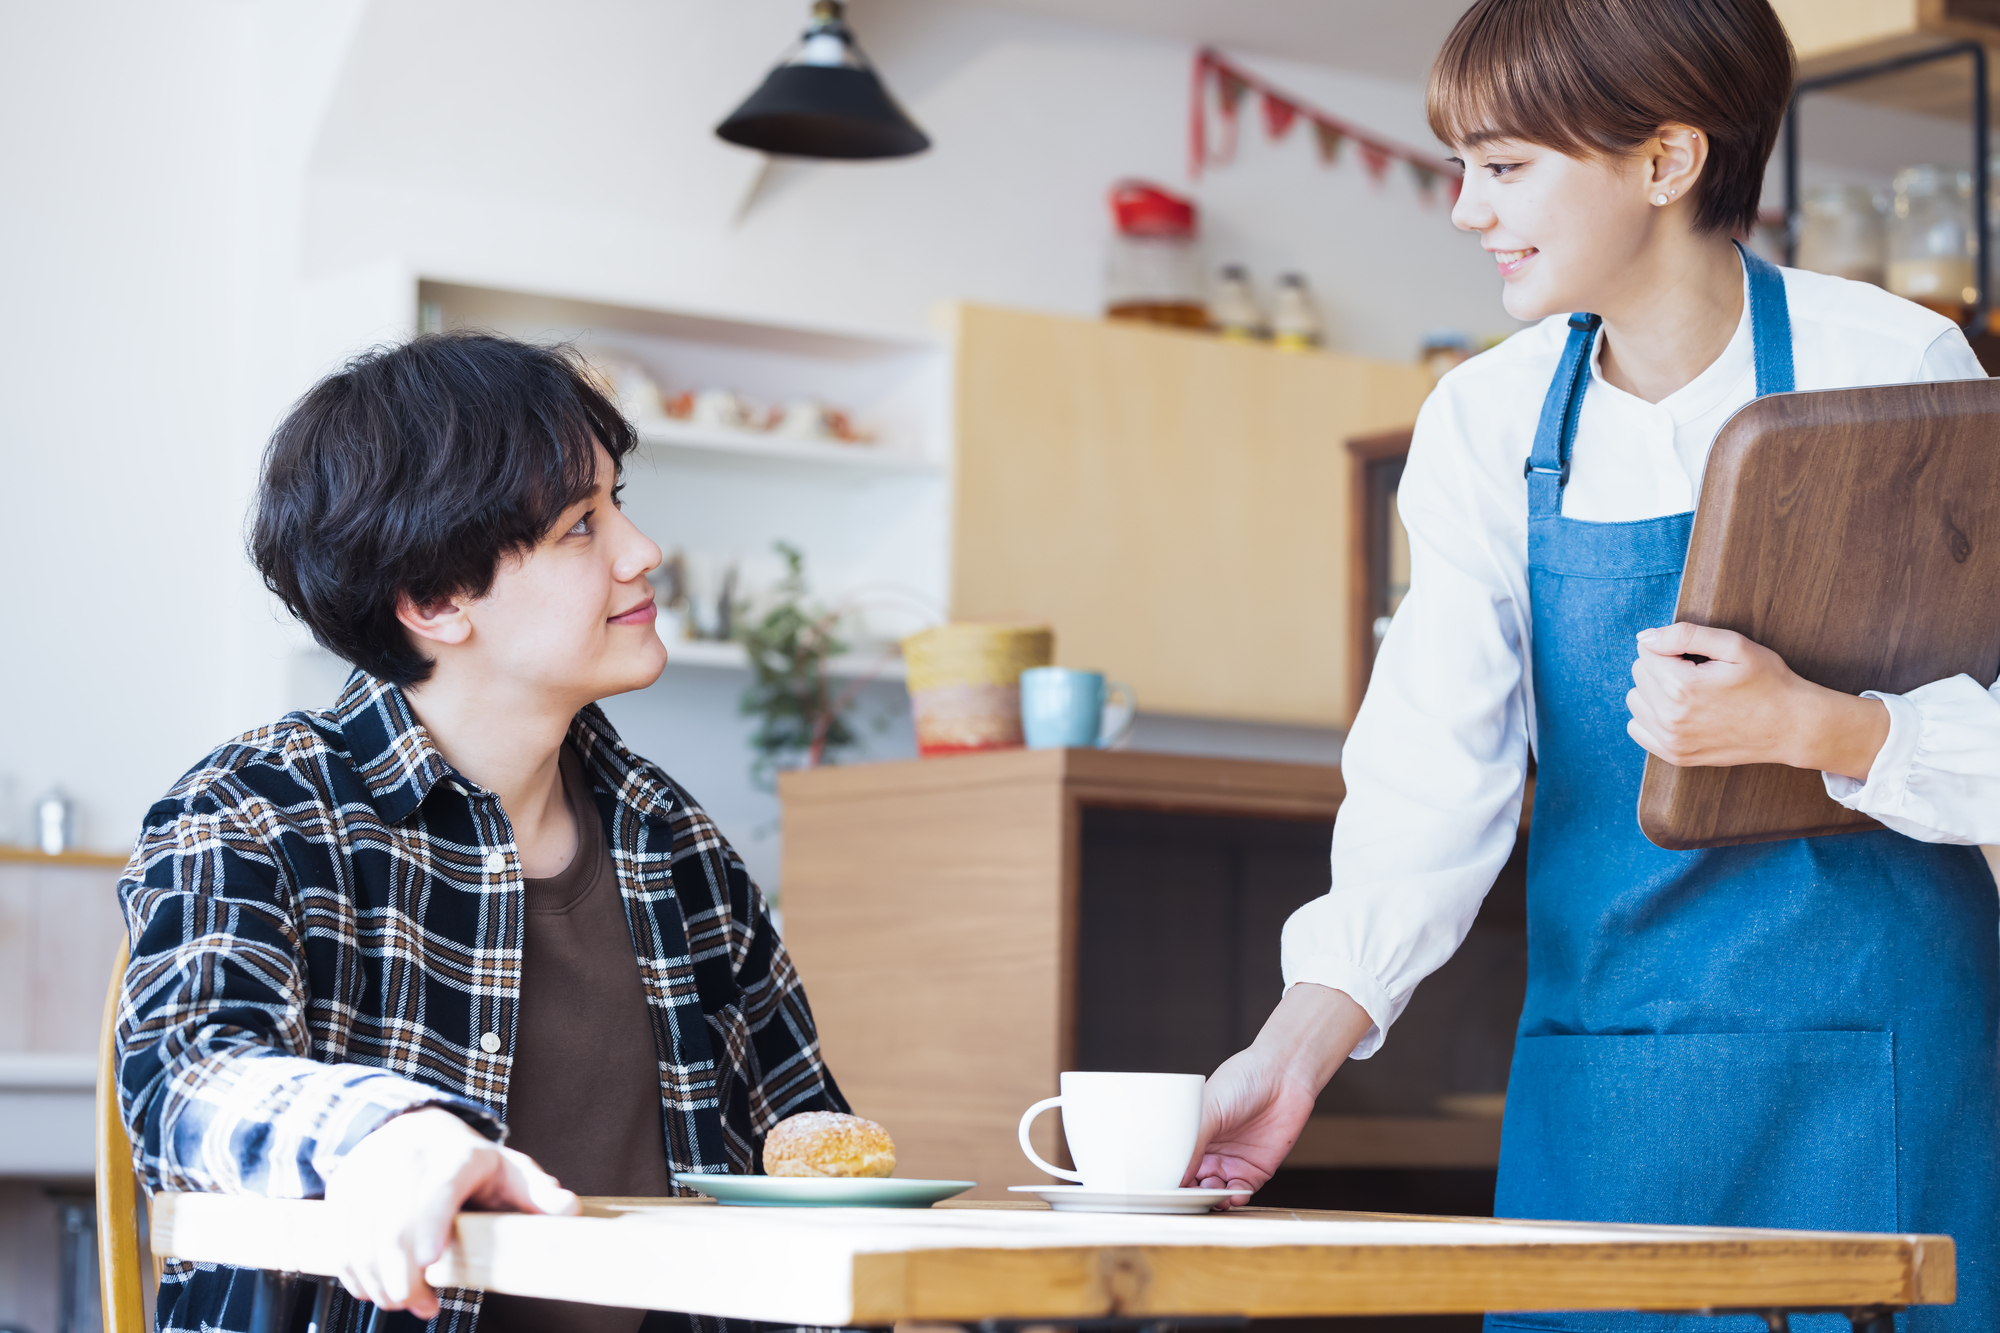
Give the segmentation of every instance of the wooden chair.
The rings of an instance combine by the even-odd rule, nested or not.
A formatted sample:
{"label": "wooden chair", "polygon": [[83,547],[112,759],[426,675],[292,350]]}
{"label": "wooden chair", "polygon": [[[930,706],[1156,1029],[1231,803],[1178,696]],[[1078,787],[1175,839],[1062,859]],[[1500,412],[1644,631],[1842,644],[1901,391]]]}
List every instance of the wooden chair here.
{"label": "wooden chair", "polygon": [[[139,1197],[130,1144],[120,1113],[116,1051],[116,1031],[123,976],[129,962],[129,943],[121,941],[111,975],[100,1036],[96,1105],[95,1168],[100,1282],[104,1333],[148,1333],[142,1281],[148,1276],[157,1291],[161,1267],[156,1256],[141,1256],[137,1226]],[[251,1320],[255,1333],[275,1333],[289,1326],[301,1283],[296,1275],[264,1272],[259,1273]],[[327,1278],[317,1281],[310,1333],[325,1329],[337,1281]],[[367,1326],[371,1333],[383,1328],[382,1311],[374,1309]]]}
{"label": "wooden chair", "polygon": [[140,1255],[137,1220],[138,1194],[130,1146],[120,1115],[116,1050],[116,1033],[122,978],[129,959],[129,945],[121,940],[112,972],[101,1031],[96,1096],[95,1156],[97,1235],[103,1321],[105,1333],[145,1333],[146,1323],[141,1271],[155,1268]]}

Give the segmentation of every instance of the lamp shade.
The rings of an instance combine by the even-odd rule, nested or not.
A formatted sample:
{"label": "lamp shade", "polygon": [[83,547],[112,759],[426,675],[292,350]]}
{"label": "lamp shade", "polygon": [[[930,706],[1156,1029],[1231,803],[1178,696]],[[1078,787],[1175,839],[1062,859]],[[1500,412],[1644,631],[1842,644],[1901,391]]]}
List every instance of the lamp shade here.
{"label": "lamp shade", "polygon": [[819,0],[798,53],[772,70],[763,83],[715,129],[718,136],[727,141],[771,154],[832,159],[866,159],[905,156],[928,149],[930,140],[896,104],[847,31],[841,5],[834,0]]}

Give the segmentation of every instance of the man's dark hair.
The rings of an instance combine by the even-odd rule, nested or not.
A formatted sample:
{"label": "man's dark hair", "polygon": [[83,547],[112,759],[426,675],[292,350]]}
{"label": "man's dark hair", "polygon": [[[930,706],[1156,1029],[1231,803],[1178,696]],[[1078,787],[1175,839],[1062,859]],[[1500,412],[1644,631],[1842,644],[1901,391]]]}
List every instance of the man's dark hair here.
{"label": "man's dark hair", "polygon": [[1766,164],[1776,141],[1793,87],[1794,55],[1786,31],[1767,0],[1477,0],[1459,20],[1434,63],[1427,94],[1431,129],[1448,144],[1471,145],[1490,138],[1517,138],[1579,157],[1629,154],[1668,124],[1684,124],[1709,135],[1709,157],[1697,188],[1696,230],[1727,235],[1754,227]]}
{"label": "man's dark hair", "polygon": [[489,334],[451,331],[363,354],[313,387],[288,414],[266,449],[250,552],[267,585],[331,652],[380,678],[405,687],[427,679],[433,667],[396,618],[399,593],[420,605],[490,592],[499,562],[542,541],[564,510],[592,493],[597,483],[594,444],[602,444],[618,469],[637,441],[632,428],[570,347],[532,345]]}

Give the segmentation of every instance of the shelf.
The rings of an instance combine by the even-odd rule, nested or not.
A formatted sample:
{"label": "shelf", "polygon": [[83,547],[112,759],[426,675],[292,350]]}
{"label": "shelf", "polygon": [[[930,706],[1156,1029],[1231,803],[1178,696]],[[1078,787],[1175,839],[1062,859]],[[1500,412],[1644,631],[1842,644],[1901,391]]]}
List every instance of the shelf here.
{"label": "shelf", "polygon": [[27,1092],[56,1092],[87,1091],[95,1088],[98,1069],[98,1055],[90,1052],[0,1052],[0,1091]]}
{"label": "shelf", "polygon": [[[741,643],[695,640],[668,642],[669,669],[676,667],[733,670],[747,673],[749,668],[746,650]],[[836,677],[902,681],[906,674],[906,665],[900,655],[885,656],[883,651],[854,653],[832,659],[828,664],[828,674]]]}
{"label": "shelf", "polygon": [[802,464],[863,472],[941,475],[945,469],[938,461],[869,444],[850,444],[793,439],[766,432],[697,426],[665,418],[634,420],[644,449],[655,458],[732,458],[746,461]]}
{"label": "shelf", "polygon": [[51,855],[42,852],[35,848],[0,844],[0,863],[14,863],[49,866],[86,867],[121,869],[128,863],[128,856],[120,854],[107,854],[73,850]]}
{"label": "shelf", "polygon": [[[1983,42],[1989,47],[1989,81],[2000,81],[2000,60],[1992,59],[2000,28],[1954,12],[1950,3],[1938,14],[1908,0],[1853,0],[1843,5],[1828,4],[1825,0],[1779,0],[1775,6],[1794,44],[1801,81],[1970,39]],[[1950,119],[1963,119],[1970,111],[1969,63],[1956,61],[1952,66],[1923,66],[1832,90],[1831,95],[1911,113]]]}
{"label": "shelf", "polygon": [[1313,1115],[1285,1162],[1286,1167],[1397,1167],[1490,1169],[1498,1165],[1502,1122],[1498,1117],[1449,1117]]}

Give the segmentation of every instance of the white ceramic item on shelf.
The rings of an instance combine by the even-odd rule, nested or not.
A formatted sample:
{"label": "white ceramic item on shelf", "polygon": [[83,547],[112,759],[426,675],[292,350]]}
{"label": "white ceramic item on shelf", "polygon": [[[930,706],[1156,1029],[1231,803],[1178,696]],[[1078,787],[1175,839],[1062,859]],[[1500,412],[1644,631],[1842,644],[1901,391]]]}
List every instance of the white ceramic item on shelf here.
{"label": "white ceramic item on shelf", "polygon": [[827,408],[822,404],[806,400],[799,400],[786,405],[777,415],[772,428],[774,433],[787,438],[832,441],[839,437],[834,428]]}
{"label": "white ceramic item on shelf", "polygon": [[[1199,1135],[1204,1077],[1191,1074],[1105,1072],[1065,1072],[1060,1075],[1061,1095],[1038,1102],[1024,1113],[1018,1128],[1019,1144],[1029,1160],[1048,1174],[1087,1186],[1092,1192],[1128,1194],[1177,1190],[1189,1165]],[[1042,1160],[1030,1143],[1029,1128],[1036,1115],[1061,1106],[1065,1139],[1079,1171],[1069,1171]]]}
{"label": "white ceramic item on shelf", "polygon": [[1074,1185],[1012,1186],[1009,1191],[1036,1195],[1057,1211],[1112,1213],[1179,1214],[1206,1213],[1238,1191],[1208,1188],[1181,1188],[1157,1191],[1102,1191]]}
{"label": "white ceramic item on shelf", "polygon": [[750,421],[746,404],[734,393],[726,389],[702,389],[693,396],[689,420],[695,425],[723,429],[745,429]]}

